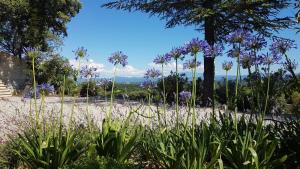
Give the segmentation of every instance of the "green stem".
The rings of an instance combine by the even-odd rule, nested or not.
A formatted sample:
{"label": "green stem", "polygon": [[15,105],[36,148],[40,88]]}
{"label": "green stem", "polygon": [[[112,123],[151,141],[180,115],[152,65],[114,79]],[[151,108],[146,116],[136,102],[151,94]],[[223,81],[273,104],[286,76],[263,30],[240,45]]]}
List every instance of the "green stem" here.
{"label": "green stem", "polygon": [[178,60],[177,58],[175,59],[176,65],[176,126],[178,130],[179,124],[179,106],[178,108],[179,104],[179,86],[178,82],[179,84],[178,80],[179,76],[178,78]]}
{"label": "green stem", "polygon": [[[72,125],[72,122],[75,109],[76,99],[77,98],[76,95],[76,93],[73,97],[73,102],[72,109],[69,121],[68,132],[68,138],[69,138]],[[76,81],[77,81],[80,76],[81,60],[79,57],[78,66],[77,72],[76,76],[77,74]]]}
{"label": "green stem", "polygon": [[63,83],[62,89],[61,93],[62,91],[61,95],[62,93],[61,97],[62,95],[61,102],[61,106],[60,117],[59,132],[59,137],[61,141],[62,136],[62,132],[63,120],[62,120],[64,108],[64,100],[65,86],[66,78],[64,74]]}
{"label": "green stem", "polygon": [[270,64],[268,64],[268,68],[267,69],[268,73],[267,86],[267,91],[266,96],[264,109],[262,117],[264,117],[266,112],[269,98],[269,94],[270,82],[270,77],[271,79],[270,74]]}
{"label": "green stem", "polygon": [[285,57],[287,64],[288,70],[291,74],[295,81],[298,82],[298,79],[293,69],[291,60],[288,58],[287,54],[283,54],[285,55]]}
{"label": "green stem", "polygon": [[35,57],[32,57],[32,69],[33,79],[34,95],[34,101],[35,113],[36,127],[38,127],[39,123],[39,115],[37,109],[37,93],[36,89],[37,89],[36,83],[35,72]]}
{"label": "green stem", "polygon": [[228,90],[228,72],[226,69],[226,76],[225,80],[226,88],[226,105],[228,106],[229,95]]}
{"label": "green stem", "polygon": [[108,118],[109,125],[111,123],[112,109],[113,103],[114,89],[116,76],[116,72],[117,68],[115,66],[114,70],[115,68],[114,72],[114,76],[112,85],[111,94],[110,102],[110,106]]}
{"label": "green stem", "polygon": [[151,127],[151,94],[149,90],[148,99],[148,123],[150,129]]}
{"label": "green stem", "polygon": [[238,54],[237,61],[237,70],[236,77],[235,92],[235,103],[234,101],[235,105],[235,115],[234,113],[235,121],[235,127],[237,131],[237,113],[238,109],[237,107],[238,91],[239,81],[240,65],[240,57]]}
{"label": "green stem", "polygon": [[[196,110],[196,73],[197,67],[196,64],[193,70],[193,75],[192,90],[192,98],[193,104],[192,119],[192,135],[194,141],[195,126],[196,122],[196,118],[195,116],[196,112],[195,108]],[[195,65],[197,62],[197,56],[195,53]]]}
{"label": "green stem", "polygon": [[166,126],[166,94],[165,87],[164,72],[164,67],[162,63],[162,75],[163,89],[163,112],[165,124]]}

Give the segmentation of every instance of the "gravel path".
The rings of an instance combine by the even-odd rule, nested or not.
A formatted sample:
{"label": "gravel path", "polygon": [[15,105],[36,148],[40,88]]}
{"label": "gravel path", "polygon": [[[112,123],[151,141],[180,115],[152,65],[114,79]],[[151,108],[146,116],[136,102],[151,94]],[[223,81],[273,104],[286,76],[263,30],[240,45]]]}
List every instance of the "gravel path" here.
{"label": "gravel path", "polygon": [[[45,120],[49,120],[53,121],[60,116],[61,109],[63,108],[63,117],[65,123],[68,124],[69,118],[73,108],[74,110],[74,118],[77,125],[86,125],[87,117],[92,117],[92,119],[96,125],[100,126],[107,113],[110,109],[110,103],[103,101],[95,100],[91,101],[87,104],[85,98],[78,98],[77,97],[75,107],[74,104],[73,98],[65,97],[63,107],[62,106],[60,97],[47,97],[44,102],[40,99],[37,100],[37,109],[41,116],[43,116]],[[14,134],[23,129],[28,127],[31,117],[35,115],[34,107],[35,107],[34,101],[24,100],[20,97],[9,97],[7,98],[0,98],[0,142],[6,140],[8,135]],[[130,119],[134,123],[145,125],[149,125],[149,116],[152,117],[150,126],[156,126],[158,123],[158,112],[160,112],[161,119],[166,119],[165,123],[168,125],[174,125],[176,121],[176,117],[174,107],[168,107],[165,116],[161,107],[150,106],[139,102],[134,102],[116,101],[113,105],[112,117],[115,119],[124,120],[130,112],[134,111]],[[202,119],[207,118],[211,111],[211,109],[197,108],[197,119],[198,123]],[[180,107],[179,116],[180,121],[186,121],[188,113],[187,107]],[[162,117],[166,116],[166,118]]]}

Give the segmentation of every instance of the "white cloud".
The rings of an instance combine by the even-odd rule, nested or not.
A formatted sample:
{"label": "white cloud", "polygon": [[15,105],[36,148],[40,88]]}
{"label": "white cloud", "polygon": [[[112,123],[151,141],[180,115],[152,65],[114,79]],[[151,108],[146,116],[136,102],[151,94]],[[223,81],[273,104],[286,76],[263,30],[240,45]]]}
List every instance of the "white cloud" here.
{"label": "white cloud", "polygon": [[[124,67],[118,66],[117,69],[117,76],[128,77],[140,77],[144,76],[145,70],[151,68],[155,68],[159,70],[161,70],[161,65],[158,65],[153,63],[149,63],[146,67],[145,65],[145,69],[140,69],[133,66],[132,65],[128,65]],[[89,66],[96,67],[97,69],[97,73],[99,73],[100,77],[112,77],[114,74],[114,68],[112,67],[108,67],[102,63],[99,63],[95,61],[91,60],[87,61],[85,61],[81,62],[81,66],[84,66],[88,64]],[[175,72],[176,68],[176,64],[175,61],[164,66],[164,73],[165,75],[169,75],[171,71]],[[181,63],[178,64],[178,69],[179,73],[191,72],[189,71],[191,70],[183,70],[183,64]],[[78,66],[78,61],[74,60],[69,60],[70,64],[75,68],[79,67]],[[203,71],[203,66],[201,63],[200,70]]]}
{"label": "white cloud", "polygon": [[[97,68],[97,73],[99,73],[100,77],[112,77],[114,74],[114,68],[112,67],[108,67],[105,65],[101,63],[96,62],[92,60],[87,60],[89,61],[84,61],[80,63],[81,67],[88,65],[92,67],[93,67]],[[128,65],[124,67],[118,67],[117,70],[117,76],[130,77],[139,77],[143,76],[144,72],[144,70],[136,68],[135,67],[131,65]],[[70,64],[76,69],[78,66],[79,62],[75,60],[69,60]]]}
{"label": "white cloud", "polygon": [[118,68],[117,70],[117,74],[118,76],[131,77],[139,77],[143,76],[144,72],[145,71],[134,67],[131,65],[126,65],[128,66]]}

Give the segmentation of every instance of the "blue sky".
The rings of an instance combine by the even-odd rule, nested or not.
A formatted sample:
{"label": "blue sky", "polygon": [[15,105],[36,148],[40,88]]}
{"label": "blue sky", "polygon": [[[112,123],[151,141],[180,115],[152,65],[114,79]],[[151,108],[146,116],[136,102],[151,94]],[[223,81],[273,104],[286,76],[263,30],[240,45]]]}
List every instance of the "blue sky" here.
{"label": "blue sky", "polygon": [[[63,56],[69,59],[73,62],[74,54],[72,51],[81,46],[84,46],[88,51],[89,59],[93,60],[93,64],[99,68],[100,73],[103,76],[112,76],[112,65],[107,61],[107,57],[111,55],[114,52],[120,50],[129,56],[129,65],[125,68],[120,68],[117,73],[121,76],[143,76],[143,72],[148,68],[154,66],[151,63],[158,54],[163,54],[169,51],[174,47],[183,45],[186,42],[195,37],[203,38],[203,33],[195,30],[195,27],[191,26],[188,27],[180,26],[170,29],[165,29],[165,22],[154,16],[150,17],[146,14],[139,12],[128,12],[101,8],[101,5],[107,0],[82,0],[83,7],[78,15],[72,19],[68,26],[68,35],[64,40],[64,45],[60,50]],[[297,34],[293,31],[282,31],[279,36],[290,38],[295,40],[299,48],[294,50],[288,54],[291,55],[300,63],[300,34]],[[224,74],[224,72],[221,68],[221,65],[224,60],[229,60],[225,55],[216,59],[216,75]],[[170,64],[167,68],[168,71],[174,68],[174,64]],[[288,10],[284,13],[293,14],[294,10]],[[299,65],[297,70],[299,73]],[[234,74],[233,70],[230,74]]]}

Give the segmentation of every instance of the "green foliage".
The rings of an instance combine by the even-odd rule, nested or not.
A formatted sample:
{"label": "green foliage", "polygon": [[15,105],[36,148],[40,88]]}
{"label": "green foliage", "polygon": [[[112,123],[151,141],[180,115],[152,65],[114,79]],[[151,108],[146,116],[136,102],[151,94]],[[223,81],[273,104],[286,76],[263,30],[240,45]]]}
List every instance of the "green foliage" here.
{"label": "green foliage", "polygon": [[146,91],[138,85],[136,84],[122,84],[119,83],[115,84],[115,94],[117,98],[121,98],[121,99],[125,98],[131,100],[138,100],[145,99],[147,96],[147,91]]}
{"label": "green foliage", "polygon": [[192,130],[184,128],[184,127],[179,131],[162,130],[160,133],[150,132],[150,138],[146,137],[145,142],[146,147],[145,148],[152,158],[153,161],[167,169],[191,169],[212,168],[218,165],[218,160],[220,156],[220,148],[221,144],[214,135],[210,132],[209,128],[205,123],[201,123],[197,129],[194,138],[192,134]]}
{"label": "green foliage", "polygon": [[82,82],[80,88],[80,96],[82,97],[86,97],[87,95],[87,94],[92,97],[100,95],[99,94],[99,90],[101,89],[97,86],[95,81],[93,80],[88,81],[90,82]]}
{"label": "green foliage", "polygon": [[132,132],[128,129],[128,125],[129,124],[125,123],[123,125],[104,122],[102,126],[102,130],[96,140],[95,150],[96,150],[98,156],[108,157],[112,158],[119,162],[123,162],[129,159],[139,141],[140,138],[143,132],[142,129],[136,128],[134,128]]}
{"label": "green foliage", "polygon": [[81,5],[78,0],[46,0],[48,1],[40,0],[0,0],[0,47],[7,52],[20,57],[29,50],[33,48],[39,47],[43,51],[49,51],[51,45],[59,43],[61,36],[67,36],[66,28],[66,24],[79,12]]}
{"label": "green foliage", "polygon": [[[176,74],[177,73],[171,72],[171,74],[164,78],[165,82],[166,98],[167,103],[171,104],[171,103],[175,102],[176,84]],[[184,73],[178,76],[178,89],[179,93],[185,89],[187,84],[188,84],[188,80]],[[158,84],[158,89],[161,94],[163,93],[163,88],[162,79],[160,79],[157,84]]]}
{"label": "green foliage", "polygon": [[11,141],[4,144],[0,145],[0,168],[7,169],[12,169],[17,168],[20,164],[20,160],[17,155],[14,152],[10,151],[14,148],[16,148],[15,144]]}
{"label": "green foliage", "polygon": [[291,96],[293,111],[294,112],[299,114],[300,112],[300,92],[296,91],[294,91]]}
{"label": "green foliage", "polygon": [[[67,79],[68,84],[73,85],[71,84],[70,84],[75,75],[75,72],[71,66],[68,60],[58,55],[51,55],[49,59],[43,60],[41,61],[36,70],[37,74],[36,77],[38,84],[45,83],[49,83],[53,85],[54,85],[55,89],[57,89],[64,84],[63,83],[64,75],[68,80]],[[64,86],[68,89],[72,88],[72,86]]]}
{"label": "green foliage", "polygon": [[87,143],[77,139],[77,133],[73,132],[68,133],[64,132],[61,127],[59,131],[46,131],[42,132],[36,129],[29,130],[24,132],[23,134],[19,134],[19,139],[15,142],[15,146],[12,150],[19,158],[23,162],[31,169],[41,168],[48,169],[57,169],[78,159],[81,154],[85,152],[86,146]]}
{"label": "green foliage", "polygon": [[236,130],[232,128],[233,124],[233,119],[224,119],[222,130],[230,130],[223,135],[226,140],[224,149],[222,152],[223,156],[222,157],[225,166],[232,168],[243,169],[250,169],[254,168],[258,169],[265,168],[273,168],[283,164],[287,157],[286,155],[274,157],[274,152],[278,145],[278,140],[274,137],[269,136],[268,132],[263,127],[262,121],[259,118],[256,124],[252,122],[247,122],[242,116],[238,124],[238,129]]}
{"label": "green foliage", "polygon": [[289,155],[285,163],[283,164],[284,168],[292,168],[299,169],[300,167],[300,158],[299,160],[300,154],[300,141],[299,143],[300,135],[300,120],[290,120],[292,121],[282,122],[278,122],[268,128],[269,133],[275,137],[279,138],[280,141],[279,146],[280,147],[275,150],[276,157],[277,156]]}
{"label": "green foliage", "polygon": [[[100,157],[94,158],[93,159],[85,157],[86,158],[82,158],[75,162],[65,167],[62,168],[65,169],[135,169],[135,166],[131,164],[123,163],[117,161],[111,158]],[[136,169],[138,169],[137,167]]]}

